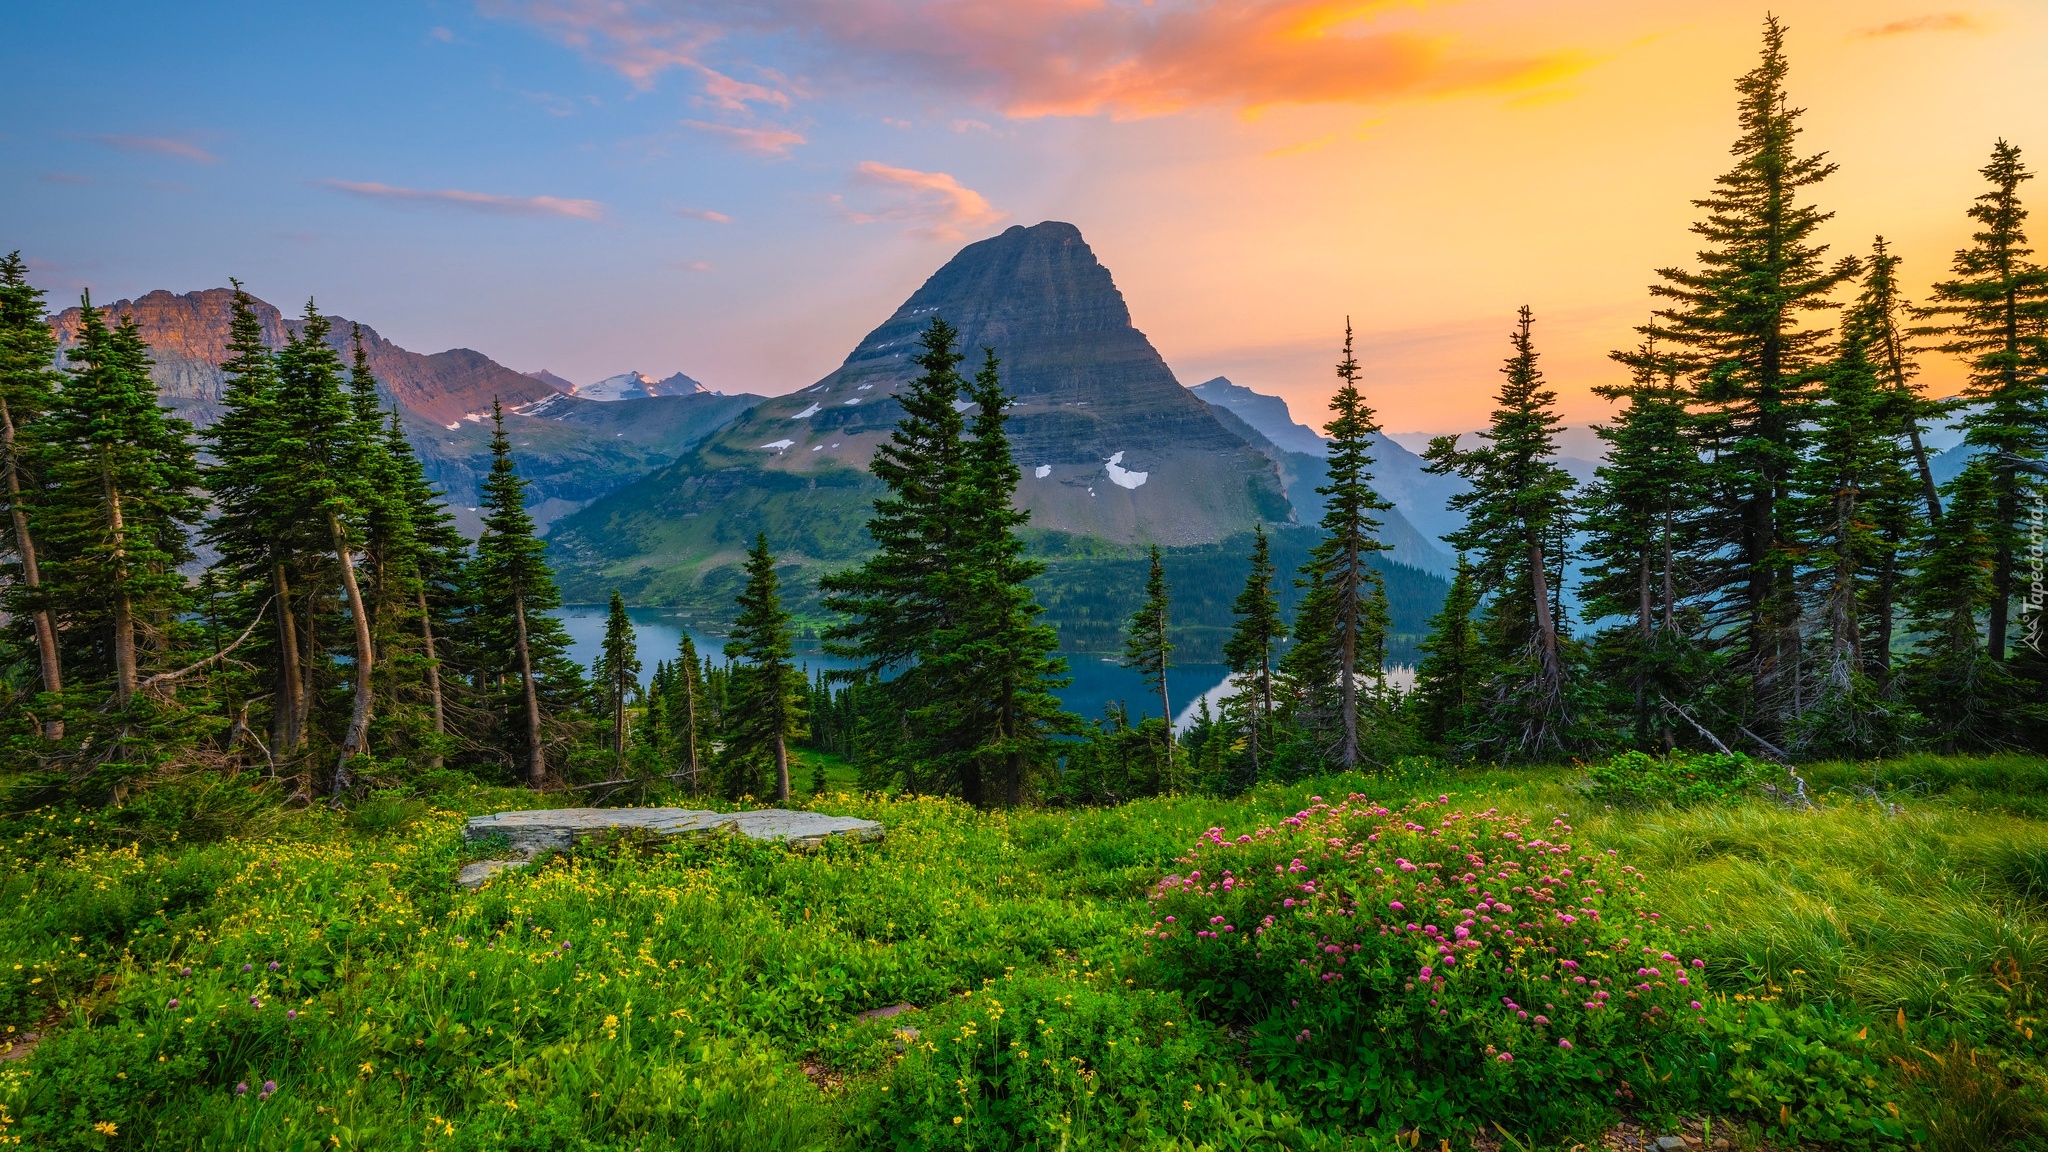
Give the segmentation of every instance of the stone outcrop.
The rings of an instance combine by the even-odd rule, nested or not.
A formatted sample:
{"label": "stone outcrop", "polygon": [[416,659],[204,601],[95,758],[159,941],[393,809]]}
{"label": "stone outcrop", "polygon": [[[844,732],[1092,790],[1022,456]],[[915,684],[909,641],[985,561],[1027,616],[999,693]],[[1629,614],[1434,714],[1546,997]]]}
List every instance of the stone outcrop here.
{"label": "stone outcrop", "polygon": [[804,811],[769,809],[726,814],[711,811],[674,808],[566,808],[503,812],[470,818],[465,829],[466,841],[502,836],[510,848],[510,858],[472,862],[463,868],[456,879],[465,889],[478,887],[502,869],[526,863],[545,850],[567,851],[584,840],[617,835],[663,837],[730,834],[812,850],[834,836],[856,841],[880,841],[885,828],[876,821]]}

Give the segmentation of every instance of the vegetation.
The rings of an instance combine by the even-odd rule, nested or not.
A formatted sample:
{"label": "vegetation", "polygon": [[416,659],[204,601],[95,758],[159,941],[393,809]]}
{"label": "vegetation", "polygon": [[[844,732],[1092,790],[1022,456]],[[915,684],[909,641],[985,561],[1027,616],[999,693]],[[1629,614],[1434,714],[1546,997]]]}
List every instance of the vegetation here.
{"label": "vegetation", "polygon": [[[0,828],[0,1026],[42,1035],[28,1058],[0,1066],[0,1136],[32,1147],[725,1148],[1042,1147],[1463,1149],[1504,1132],[1531,1148],[1583,1143],[1618,1117],[1754,1142],[2023,1148],[2043,1139],[2042,956],[2048,769],[2038,757],[1925,758],[1808,769],[1816,806],[1801,811],[1747,792],[1687,807],[1602,807],[1573,770],[1449,771],[1412,761],[1395,773],[1261,786],[1230,802],[1182,795],[1087,811],[988,812],[938,798],[821,797],[826,810],[883,820],[887,840],[804,855],[742,841],[594,846],[460,892],[460,814],[533,803],[503,788],[377,794],[348,813],[278,810],[276,786],[196,777],[118,810],[42,808]],[[860,1013],[902,1002],[917,1011],[864,1022]]]}

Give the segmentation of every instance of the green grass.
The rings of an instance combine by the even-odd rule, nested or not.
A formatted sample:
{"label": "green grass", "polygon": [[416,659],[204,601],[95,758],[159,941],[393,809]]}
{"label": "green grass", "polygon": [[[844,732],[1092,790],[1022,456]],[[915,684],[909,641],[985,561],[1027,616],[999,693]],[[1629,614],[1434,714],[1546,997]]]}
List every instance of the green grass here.
{"label": "green grass", "polygon": [[[614,847],[556,857],[469,894],[452,887],[464,814],[535,804],[518,790],[451,789],[423,799],[387,797],[352,814],[282,811],[237,785],[177,790],[122,812],[35,811],[0,823],[0,1028],[46,1034],[29,1058],[0,1065],[0,1139],[38,1148],[807,1148],[871,1147],[1408,1148],[1400,1130],[1340,1132],[1310,1092],[1280,1090],[1235,1033],[1206,1018],[1143,952],[1148,890],[1207,828],[1249,831],[1291,815],[1313,794],[1363,793],[1392,808],[1418,797],[1572,822],[1579,840],[1640,870],[1643,907],[1713,930],[1689,937],[1717,993],[1715,1029],[1730,1021],[1755,1050],[1762,1074],[1712,1083],[1718,1121],[1746,1138],[1788,1133],[1779,1120],[1838,1087],[1822,1048],[1866,1070],[1851,1094],[1877,1102],[1926,1148],[2040,1147],[2048,1033],[2040,1033],[2048,941],[2048,823],[2034,811],[2040,760],[1918,758],[1877,765],[1820,765],[1805,773],[1821,805],[1800,813],[1763,802],[1675,809],[1610,809],[1585,797],[1572,769],[1317,780],[1228,800],[1176,796],[1112,809],[979,813],[946,801],[826,795],[817,808],[883,820],[886,841],[804,855],[746,843]],[[1476,1133],[1462,1127],[1410,1135],[1462,1149]],[[863,1025],[857,1013],[900,1002],[920,1011]],[[1536,1147],[1570,1147],[1591,1132],[1539,1134]],[[828,782],[850,786],[851,766],[827,757]],[[809,752],[791,774],[809,784]]]}

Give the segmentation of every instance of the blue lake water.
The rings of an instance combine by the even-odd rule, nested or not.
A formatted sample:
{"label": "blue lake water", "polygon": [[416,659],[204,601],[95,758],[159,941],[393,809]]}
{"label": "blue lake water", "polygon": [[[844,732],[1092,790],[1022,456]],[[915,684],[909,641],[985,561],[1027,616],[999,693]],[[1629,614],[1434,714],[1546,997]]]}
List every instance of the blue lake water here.
{"label": "blue lake water", "polygon": [[[1134,720],[1157,706],[1157,698],[1136,674],[1100,654],[1067,654],[1072,683],[1058,693],[1068,710],[1090,720],[1101,717],[1106,706],[1117,700],[1126,701]],[[721,659],[726,636],[710,632],[669,608],[630,608],[644,685],[658,660],[674,660],[685,630],[700,654]],[[1214,705],[1228,673],[1222,664],[1189,664],[1170,667],[1168,679],[1169,698],[1175,709],[1177,727],[1184,727],[1194,716],[1196,700],[1206,695]],[[571,605],[556,612],[570,635],[572,657],[588,668],[600,653],[607,612],[603,605]],[[795,644],[797,658],[812,673],[854,667],[852,662],[825,654],[816,640],[798,640]]]}

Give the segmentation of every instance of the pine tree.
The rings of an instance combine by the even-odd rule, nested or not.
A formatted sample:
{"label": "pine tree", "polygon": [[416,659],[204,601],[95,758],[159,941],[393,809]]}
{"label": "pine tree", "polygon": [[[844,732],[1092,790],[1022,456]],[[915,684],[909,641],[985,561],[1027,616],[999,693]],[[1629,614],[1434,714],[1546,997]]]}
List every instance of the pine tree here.
{"label": "pine tree", "polygon": [[897,738],[885,742],[877,768],[899,774],[908,792],[978,788],[957,778],[962,741],[951,731],[927,732],[912,728],[911,719],[936,697],[924,664],[937,650],[940,630],[959,623],[957,567],[963,559],[958,511],[967,468],[962,411],[956,406],[966,385],[958,371],[957,331],[936,316],[920,337],[919,375],[896,396],[904,411],[888,441],[878,447],[869,471],[886,487],[865,527],[877,550],[857,568],[820,579],[824,608],[843,617],[825,631],[826,651],[859,661],[861,674],[877,683],[897,721]]}
{"label": "pine tree", "polygon": [[1991,463],[1975,457],[1948,486],[1947,507],[1926,537],[1924,550],[1908,586],[1913,629],[1920,636],[1904,673],[1907,695],[1933,725],[1935,741],[1944,753],[1993,746],[2003,725],[2000,713],[2004,695],[2002,669],[1989,658],[1979,634],[1978,613],[1991,594],[1997,554],[1995,518],[1998,488]]}
{"label": "pine tree", "polygon": [[357,575],[355,551],[366,535],[373,442],[367,441],[360,417],[341,388],[341,359],[325,341],[332,327],[309,299],[299,331],[276,356],[283,455],[297,464],[294,511],[324,535],[325,550],[333,557],[344,597],[353,646],[349,675],[352,703],[331,789],[337,803],[352,788],[354,758],[369,754],[369,732],[374,710],[375,649],[370,615]]}
{"label": "pine tree", "polygon": [[[468,546],[444,504],[443,494],[427,480],[423,466],[407,440],[397,411],[392,411],[384,428],[384,455],[389,467],[390,485],[386,497],[393,516],[401,519],[406,535],[402,542],[394,542],[391,577],[384,593],[393,599],[395,624],[412,621],[419,631],[418,674],[426,692],[433,746],[428,755],[430,766],[440,768],[449,738],[446,692],[443,675],[446,641],[464,593],[462,587]],[[413,599],[409,612],[397,612],[395,600],[409,590]]]}
{"label": "pine tree", "polygon": [[1224,649],[1225,660],[1232,674],[1238,678],[1237,691],[1251,696],[1247,734],[1252,779],[1257,780],[1262,772],[1262,747],[1269,742],[1274,700],[1273,673],[1276,646],[1286,636],[1275,585],[1276,572],[1271,559],[1270,545],[1262,525],[1255,525],[1254,546],[1244,587],[1233,604],[1234,626]]}
{"label": "pine tree", "polygon": [[[304,743],[308,696],[300,639],[301,554],[308,549],[298,490],[301,459],[287,444],[276,364],[253,309],[254,300],[232,279],[233,291],[228,358],[220,365],[226,380],[222,395],[222,414],[207,434],[212,462],[204,474],[216,511],[204,534],[217,551],[227,586],[268,588],[262,603],[275,623],[273,641],[251,653],[254,659],[268,663],[272,682],[272,733],[268,756],[274,760],[293,760]],[[310,781],[302,778],[299,789],[302,798],[310,797]]]}
{"label": "pine tree", "polygon": [[1794,746],[1850,755],[1874,755],[1890,749],[1902,735],[1894,713],[1878,696],[1866,673],[1864,623],[1890,551],[1873,514],[1875,501],[1906,486],[1906,456],[1900,440],[1899,394],[1882,382],[1885,323],[1880,303],[1867,295],[1844,316],[1836,357],[1819,372],[1822,382],[1808,438],[1809,449],[1794,476],[1795,497],[1788,514],[1800,538],[1808,542],[1803,562],[1817,585],[1813,596],[1819,619],[1819,676],[1811,692],[1796,684],[1797,717]]}
{"label": "pine tree", "polygon": [[30,620],[38,656],[38,670],[46,702],[37,709],[49,709],[40,727],[46,740],[62,740],[64,732],[61,704],[63,686],[62,659],[56,626],[50,609],[42,603],[42,573],[31,519],[36,483],[27,473],[26,459],[35,456],[34,446],[21,440],[21,428],[32,424],[51,408],[61,375],[53,366],[57,347],[45,315],[42,292],[28,283],[25,265],[18,250],[0,259],[0,473],[4,473],[5,493],[11,523],[15,573],[10,587],[9,610]]}
{"label": "pine tree", "polygon": [[637,656],[634,629],[620,593],[614,589],[609,603],[606,627],[599,656],[590,672],[596,687],[599,705],[609,720],[616,771],[622,773],[625,767],[628,733],[628,708],[638,688],[638,676],[642,666]]}
{"label": "pine tree", "polygon": [[2048,457],[2048,269],[2032,262],[2019,189],[2031,177],[2017,148],[2000,139],[1981,173],[1992,187],[1978,198],[1967,214],[1980,225],[1971,247],[1957,251],[1953,266],[1955,278],[1934,285],[1924,316],[1948,321],[1921,331],[1942,338],[1941,350],[1967,359],[1971,378],[1964,394],[1973,406],[1962,419],[1966,442],[1987,455],[1994,515],[1990,523],[1993,558],[1988,594],[1988,658],[1997,663],[2007,659],[2010,608],[2022,535],[2020,509],[2040,485],[2025,464]]}
{"label": "pine tree", "polygon": [[1174,646],[1169,637],[1170,595],[1164,575],[1160,548],[1154,544],[1149,550],[1149,566],[1144,600],[1131,616],[1127,625],[1123,666],[1137,671],[1144,683],[1159,696],[1164,727],[1161,742],[1161,773],[1170,780],[1174,774],[1173,716],[1168,692],[1168,671]]}
{"label": "pine tree", "polygon": [[1713,597],[1705,633],[1733,652],[1747,688],[1739,705],[1768,732],[1790,711],[1802,638],[1795,565],[1798,546],[1782,521],[1801,447],[1800,430],[1826,331],[1801,326],[1801,315],[1831,307],[1827,297],[1850,273],[1849,267],[1824,265],[1826,247],[1813,242],[1814,233],[1830,216],[1801,201],[1801,195],[1835,171],[1824,155],[1800,156],[1796,150],[1801,110],[1790,107],[1785,94],[1784,28],[1775,17],[1766,17],[1760,63],[1737,81],[1740,134],[1732,149],[1736,164],[1697,205],[1707,214],[1692,230],[1706,241],[1698,271],[1663,267],[1651,293],[1670,302],[1642,332],[1671,350],[1689,377],[1700,413],[1699,433],[1713,494],[1701,523],[1700,573]]}
{"label": "pine tree", "polygon": [[1416,669],[1414,700],[1422,736],[1438,744],[1454,743],[1472,723],[1491,667],[1473,619],[1481,599],[1476,571],[1462,553],[1458,556],[1456,570],[1442,607],[1430,622],[1430,633],[1419,646],[1423,656]]}
{"label": "pine tree", "polygon": [[[786,803],[790,797],[788,743],[804,734],[804,676],[793,664],[789,613],[782,607],[774,561],[765,533],[760,534],[746,561],[747,583],[735,600],[739,611],[724,653],[733,662],[733,712],[727,721],[728,753],[737,765],[750,766],[767,756],[775,770],[775,800]],[[736,772],[728,788],[736,797],[746,776]]]}
{"label": "pine tree", "polygon": [[[518,724],[518,737],[500,746],[507,753],[516,748],[530,787],[538,790],[547,786],[547,729],[550,718],[578,708],[584,691],[576,666],[567,659],[568,640],[560,621],[546,613],[560,605],[559,591],[524,503],[526,481],[518,475],[504,430],[502,406],[493,400],[492,466],[482,487],[483,524],[467,577],[474,599],[465,622],[469,651],[477,662],[477,685],[493,697],[503,725]],[[505,687],[510,681],[512,696],[507,700]]]}
{"label": "pine tree", "polygon": [[1383,686],[1387,614],[1384,583],[1373,558],[1390,547],[1377,538],[1381,524],[1375,515],[1393,507],[1372,488],[1371,438],[1382,430],[1356,384],[1361,371],[1353,352],[1353,332],[1347,318],[1342,358],[1336,369],[1341,384],[1329,403],[1333,418],[1323,427],[1329,438],[1326,484],[1315,489],[1325,500],[1321,540],[1314,548],[1298,584],[1305,590],[1293,631],[1297,642],[1282,661],[1282,671],[1317,733],[1333,717],[1338,727],[1334,749],[1337,765],[1351,771],[1361,762],[1361,676],[1370,668],[1376,687]]}
{"label": "pine tree", "polygon": [[1634,350],[1612,352],[1610,357],[1632,369],[1628,385],[1594,387],[1598,396],[1627,403],[1612,425],[1594,429],[1609,448],[1593,482],[1580,496],[1578,526],[1584,535],[1585,577],[1580,592],[1588,620],[1618,617],[1630,622],[1604,631],[1594,642],[1595,664],[1603,682],[1628,689],[1634,742],[1640,748],[1656,740],[1669,749],[1676,741],[1664,701],[1684,697],[1699,663],[1686,602],[1694,583],[1690,561],[1698,535],[1697,522],[1708,492],[1685,387],[1677,380],[1678,368],[1648,340]]}
{"label": "pine tree", "polygon": [[1545,387],[1532,339],[1533,312],[1524,305],[1510,339],[1513,352],[1502,369],[1504,378],[1482,447],[1461,451],[1454,436],[1434,438],[1425,454],[1430,472],[1459,475],[1472,487],[1450,499],[1450,507],[1466,514],[1466,525],[1444,539],[1477,557],[1473,565],[1481,594],[1489,598],[1485,628],[1494,658],[1504,667],[1527,667],[1526,683],[1506,686],[1506,699],[1520,718],[1515,743],[1523,756],[1564,749],[1567,725],[1564,665],[1551,564],[1560,561],[1554,541],[1564,535],[1571,509],[1571,478],[1555,463],[1556,393]]}
{"label": "pine tree", "polygon": [[[190,592],[178,568],[192,557],[188,533],[203,509],[189,426],[158,405],[148,348],[130,318],[111,330],[88,296],[83,299],[78,346],[70,352],[73,370],[47,411],[23,437],[36,445],[35,466],[46,482],[37,510],[46,558],[41,606],[49,606],[78,643],[65,660],[77,688],[104,691],[111,711],[119,717],[136,707],[147,668],[169,664],[178,617],[189,608]],[[126,723],[109,755],[132,760]]]}
{"label": "pine tree", "polygon": [[677,770],[685,774],[693,797],[699,793],[701,786],[701,756],[705,738],[702,666],[695,645],[688,632],[684,631],[680,638],[678,656],[671,675],[672,695],[668,711],[676,756]]}

